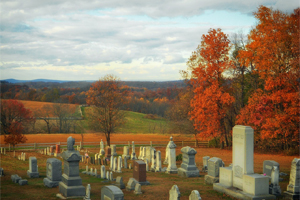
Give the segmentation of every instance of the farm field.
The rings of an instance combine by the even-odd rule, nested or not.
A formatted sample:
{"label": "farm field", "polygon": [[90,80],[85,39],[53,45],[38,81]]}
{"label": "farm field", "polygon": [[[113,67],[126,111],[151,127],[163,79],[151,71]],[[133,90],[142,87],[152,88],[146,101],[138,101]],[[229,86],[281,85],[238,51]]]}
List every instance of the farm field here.
{"label": "farm field", "polygon": [[[43,186],[43,180],[46,176],[46,161],[50,156],[43,155],[34,151],[26,151],[27,161],[20,161],[13,157],[13,153],[9,152],[5,155],[1,155],[1,167],[4,168],[5,176],[1,178],[1,199],[56,199],[55,195],[58,193],[58,188],[47,188]],[[132,192],[122,190],[126,199],[144,199],[148,200],[159,199],[168,199],[169,191],[174,184],[178,186],[181,193],[181,200],[187,200],[189,195],[192,190],[197,190],[200,192],[202,199],[232,199],[232,198],[214,191],[212,185],[205,185],[204,178],[205,173],[201,172],[200,177],[192,178],[182,178],[175,174],[171,174],[147,172],[147,179],[151,185],[147,186],[142,186],[143,195],[136,195]],[[280,182],[281,190],[285,192],[289,179],[289,174],[291,166],[291,162],[295,156],[286,156],[278,154],[266,154],[254,153],[254,169],[255,173],[263,173],[263,160],[274,160],[280,163],[280,172],[288,173],[288,176],[283,176],[284,181]],[[202,156],[218,157],[222,159],[227,167],[232,161],[232,150],[222,150],[215,148],[195,148],[197,152],[195,159],[197,167],[201,170],[203,165],[202,160]],[[142,141],[169,140],[170,135],[148,134],[117,134],[113,136],[112,143],[119,141]],[[80,173],[84,186],[91,183],[91,199],[99,199],[100,195],[101,187],[108,184],[97,178]],[[76,142],[81,138],[79,134],[64,134],[42,135],[30,135],[29,142],[37,142],[64,141],[71,135],[74,137]],[[28,178],[26,172],[29,168],[28,163],[28,159],[31,155],[37,157],[39,169],[40,178],[32,179]],[[13,183],[10,178],[11,174],[17,174],[23,178],[27,178],[29,185],[21,186]],[[122,173],[114,173],[114,178],[122,175],[125,186],[132,175],[132,170],[128,169],[122,169]],[[99,141],[101,137],[94,134],[86,134],[85,139],[87,141],[95,140]],[[99,147],[84,149],[81,153],[82,156],[86,150],[92,156],[99,151]],[[162,154],[162,162],[165,157],[165,147],[156,147],[156,150],[160,150]],[[178,135],[174,135],[174,140],[188,139],[183,136]],[[117,147],[117,151],[118,155],[123,155],[123,147]],[[80,162],[80,171],[84,171],[86,164]],[[176,151],[176,155],[180,154],[181,145],[177,145]],[[100,173],[100,166],[89,164],[89,167],[97,168]],[[135,152],[139,155],[139,148],[136,146]],[[177,167],[180,167],[181,161],[177,161]],[[16,155],[21,154],[21,151],[17,151]],[[108,171],[109,165],[105,167]],[[61,160],[63,158],[56,157]],[[166,168],[166,165],[161,166]]]}

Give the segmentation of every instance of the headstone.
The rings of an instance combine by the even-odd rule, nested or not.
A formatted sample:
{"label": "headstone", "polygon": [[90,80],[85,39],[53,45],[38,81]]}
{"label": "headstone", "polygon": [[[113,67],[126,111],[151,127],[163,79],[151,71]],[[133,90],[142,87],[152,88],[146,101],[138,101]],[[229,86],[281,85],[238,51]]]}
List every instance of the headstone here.
{"label": "headstone", "polygon": [[176,174],[178,171],[176,164],[176,145],[173,141],[172,135],[170,138],[170,141],[168,145],[169,150],[168,153],[169,153],[168,158],[169,159],[168,162],[168,166],[166,172],[167,173],[172,174]]}
{"label": "headstone", "polygon": [[134,160],[133,173],[133,178],[137,180],[137,182],[138,182],[142,185],[147,185],[151,184],[146,180],[146,164],[145,162],[140,160],[136,160],[135,162]]}
{"label": "headstone", "polygon": [[117,166],[117,157],[114,157],[113,170],[115,173],[117,169],[118,164]]}
{"label": "headstone", "polygon": [[143,147],[143,151],[141,152],[143,152],[143,156],[142,156],[141,160],[145,161],[146,157],[146,147]]}
{"label": "headstone", "polygon": [[86,165],[86,170],[81,173],[86,174],[90,173],[89,172],[88,169],[88,165]]}
{"label": "headstone", "polygon": [[0,168],[0,177],[4,176],[4,172],[3,168]]}
{"label": "headstone", "polygon": [[271,171],[272,173],[273,166],[277,166],[278,169],[280,169],[279,166],[280,166],[278,162],[271,160],[265,160],[263,163],[263,173],[267,175],[267,176],[271,176]]}
{"label": "headstone", "polygon": [[130,159],[129,148],[128,146],[124,146],[123,149],[123,153],[122,157],[124,160],[126,156],[126,159]]}
{"label": "headstone", "polygon": [[84,200],[90,200],[90,197],[91,187],[89,183],[86,188],[86,194],[84,198]]}
{"label": "headstone", "polygon": [[67,151],[64,151],[61,155],[64,161],[64,172],[62,176],[62,180],[59,184],[59,192],[65,197],[84,197],[85,195],[85,188],[82,184],[82,180],[80,176],[79,175],[79,162],[81,159],[80,153],[74,149],[75,139],[70,136],[67,140]]}
{"label": "headstone", "polygon": [[135,148],[134,141],[132,141],[132,149],[131,160],[133,160],[137,159],[135,152]]}
{"label": "headstone", "polygon": [[110,181],[110,175],[109,171],[106,171],[106,179]]}
{"label": "headstone", "polygon": [[50,146],[50,155],[53,155],[54,153],[54,146]]}
{"label": "headstone", "polygon": [[165,160],[164,160],[163,164],[167,165],[169,161],[169,156],[168,158],[169,154],[169,145],[171,141],[169,141],[169,143],[167,145],[165,152],[166,152],[165,156]]}
{"label": "headstone", "polygon": [[121,166],[122,162],[122,158],[120,155],[118,159],[118,165],[116,173],[117,172],[118,173],[122,173]]}
{"label": "headstone", "polygon": [[271,173],[271,184],[269,186],[269,193],[272,194],[277,195],[275,196],[280,196],[281,194],[281,189],[279,185],[279,167],[277,166],[273,166]]}
{"label": "headstone", "polygon": [[152,158],[152,154],[154,149],[152,146],[147,146],[146,149],[145,153],[145,157],[147,160],[148,158],[149,164]]}
{"label": "headstone", "polygon": [[290,175],[289,184],[287,187],[287,191],[284,192],[285,196],[291,199],[294,199],[299,198],[300,194],[300,159],[298,158],[294,158],[292,162],[291,167]]}
{"label": "headstone", "polygon": [[123,182],[123,178],[120,176],[119,175],[116,179],[116,181],[115,185],[121,189],[125,189],[125,186]]}
{"label": "headstone", "polygon": [[12,175],[11,174],[11,179],[14,183],[18,183],[20,179],[21,181],[22,178],[16,174]]}
{"label": "headstone", "polygon": [[55,150],[56,154],[59,154],[60,152],[60,145],[58,144],[56,144],[56,149]]}
{"label": "headstone", "polygon": [[205,175],[205,183],[207,184],[211,184],[219,182],[219,169],[220,167],[224,167],[223,162],[220,158],[215,157],[208,159],[208,173],[209,174]]}
{"label": "headstone", "polygon": [[114,156],[117,156],[116,147],[116,145],[111,145],[112,152],[110,153]]}
{"label": "headstone", "polygon": [[39,178],[39,174],[37,166],[37,161],[36,157],[30,157],[29,160],[29,170],[27,172],[27,176],[31,178]]}
{"label": "headstone", "polygon": [[138,183],[136,179],[132,178],[130,178],[127,184],[126,189],[127,191],[131,191],[135,189],[135,185]]}
{"label": "headstone", "polygon": [[21,185],[27,185],[28,184],[28,180],[26,179],[22,179],[18,181],[19,185],[23,186]]}
{"label": "headstone", "polygon": [[155,172],[160,172],[161,170],[161,153],[162,152],[158,151],[156,153],[156,165]]}
{"label": "headstone", "polygon": [[105,154],[104,145],[104,143],[101,138],[100,145],[100,150],[99,154],[104,156]]}
{"label": "headstone", "polygon": [[26,153],[23,153],[23,161],[26,161]]}
{"label": "headstone", "polygon": [[155,172],[156,166],[156,151],[153,147],[152,151],[151,162],[151,167],[150,171]]}
{"label": "headstone", "polygon": [[143,156],[143,146],[140,146],[139,154],[138,159],[140,159],[141,160]]}
{"label": "headstone", "polygon": [[127,157],[125,155],[124,160],[124,169],[127,169],[128,168]]}
{"label": "headstone", "polygon": [[200,194],[198,190],[193,190],[190,195],[189,198],[189,200],[202,200],[202,197],[201,199]]}
{"label": "headstone", "polygon": [[141,187],[141,186],[138,182],[135,186],[134,194],[138,195],[141,194],[142,194]]}
{"label": "headstone", "polygon": [[50,188],[57,187],[62,179],[62,162],[59,160],[55,158],[49,158],[48,160],[47,158],[46,169],[46,173],[47,177],[43,179],[43,181],[44,185]]}
{"label": "headstone", "polygon": [[96,176],[98,176],[97,172],[97,168],[95,168],[94,172],[94,176],[98,177]]}
{"label": "headstone", "polygon": [[180,200],[180,196],[181,196],[179,189],[177,186],[178,185],[173,185],[171,189],[169,191],[169,200]]}
{"label": "headstone", "polygon": [[101,168],[101,178],[104,179],[106,178],[106,170],[104,165],[102,165]]}
{"label": "headstone", "polygon": [[105,149],[105,153],[106,159],[110,160],[111,156],[111,148],[108,146],[106,146]]}
{"label": "headstone", "polygon": [[132,165],[133,164],[129,163],[129,169],[132,169]]}
{"label": "headstone", "polygon": [[[252,128],[248,126],[237,125],[233,127],[232,142],[232,167],[223,167],[219,168],[219,177],[220,183],[213,183],[213,188],[218,191],[240,199],[276,199],[276,196],[269,194],[269,177],[254,173],[253,162],[254,156],[254,132]],[[208,165],[208,173],[210,173],[210,158]]]}
{"label": "headstone", "polygon": [[182,162],[181,166],[178,170],[178,175],[182,177],[199,177],[199,170],[196,165],[195,160],[195,156],[197,152],[195,149],[188,146],[181,149],[182,155]]}
{"label": "headstone", "polygon": [[103,186],[101,189],[101,200],[124,200],[124,194],[121,189],[115,186],[111,185],[107,186]]}
{"label": "headstone", "polygon": [[114,157],[112,155],[110,158],[110,170],[113,170],[114,168]]}
{"label": "headstone", "polygon": [[208,170],[208,160],[211,158],[208,156],[204,156],[203,159],[203,166],[202,170],[203,172],[207,172]]}
{"label": "headstone", "polygon": [[115,179],[113,177],[113,172],[111,170],[109,175],[110,177],[110,181],[114,181]]}

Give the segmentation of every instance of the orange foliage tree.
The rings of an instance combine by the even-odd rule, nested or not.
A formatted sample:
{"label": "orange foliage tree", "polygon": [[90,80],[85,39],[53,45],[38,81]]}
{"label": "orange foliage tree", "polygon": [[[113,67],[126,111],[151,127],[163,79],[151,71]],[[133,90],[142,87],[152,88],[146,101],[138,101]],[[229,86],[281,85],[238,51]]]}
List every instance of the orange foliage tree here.
{"label": "orange foliage tree", "polygon": [[230,67],[230,63],[228,55],[228,51],[230,50],[230,42],[226,34],[225,34],[219,29],[210,29],[207,35],[203,35],[201,43],[197,48],[197,51],[192,54],[188,63],[193,63],[192,72],[191,83],[193,87],[194,96],[191,102],[192,111],[190,112],[191,118],[194,122],[194,126],[198,133],[199,137],[211,139],[212,138],[220,137],[222,142],[225,140],[227,146],[229,145],[228,138],[228,134],[230,129],[226,130],[226,114],[229,108],[234,101],[234,99],[226,90],[226,81],[223,73]]}
{"label": "orange foliage tree", "polygon": [[1,100],[1,134],[4,135],[4,141],[6,144],[10,144],[14,146],[19,143],[25,143],[27,139],[24,135],[26,131],[26,125],[31,122],[35,120],[34,119],[30,110],[25,108],[23,104],[20,102],[16,100]]}
{"label": "orange foliage tree", "polygon": [[299,84],[297,80],[300,76],[299,49],[299,30],[300,8],[296,9],[293,13],[289,15],[263,6],[260,6],[257,12],[253,13],[259,21],[256,27],[252,30],[248,36],[250,43],[246,45],[246,49],[240,55],[241,60],[251,60],[255,67],[259,76],[264,82],[264,90],[257,90],[249,100],[248,104],[241,112],[237,119],[237,123],[253,126],[257,132],[258,137],[262,140],[271,142],[275,146],[285,149],[299,145]]}
{"label": "orange foliage tree", "polygon": [[87,93],[87,98],[86,100],[88,104],[95,106],[88,113],[88,119],[90,127],[94,130],[104,133],[107,141],[107,144],[110,145],[110,135],[115,132],[118,127],[123,124],[124,120],[124,113],[120,109],[123,104],[126,98],[124,97],[126,93],[126,88],[122,87],[120,80],[116,77],[112,75],[106,75],[101,79],[93,84]]}

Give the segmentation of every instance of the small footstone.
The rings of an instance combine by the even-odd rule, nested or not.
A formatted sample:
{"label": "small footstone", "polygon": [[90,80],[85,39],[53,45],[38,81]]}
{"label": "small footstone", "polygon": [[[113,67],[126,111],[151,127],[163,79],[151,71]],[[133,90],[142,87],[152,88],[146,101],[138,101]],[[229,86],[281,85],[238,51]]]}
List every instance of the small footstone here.
{"label": "small footstone", "polygon": [[19,185],[27,185],[28,183],[27,179],[23,179],[19,180]]}

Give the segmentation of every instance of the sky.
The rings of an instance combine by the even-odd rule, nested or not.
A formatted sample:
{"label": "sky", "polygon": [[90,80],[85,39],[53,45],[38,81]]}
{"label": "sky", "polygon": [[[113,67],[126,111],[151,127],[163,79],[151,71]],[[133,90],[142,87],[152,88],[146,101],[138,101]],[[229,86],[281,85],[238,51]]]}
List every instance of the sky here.
{"label": "sky", "polygon": [[140,81],[164,81],[181,79],[179,71],[187,69],[186,63],[201,41],[201,36],[208,33],[210,28],[219,28],[231,37],[233,33],[243,32],[246,36],[257,22],[253,15],[260,4],[289,13],[299,6],[299,0],[232,0],[228,1],[218,0],[201,1],[191,0],[187,1],[167,0],[163,1],[159,0],[144,1],[138,0],[101,0],[97,1],[67,0],[25,0],[0,0],[0,80],[12,78],[22,80],[44,79],[65,80],[97,80],[108,74],[112,74],[125,81],[133,80]]}

